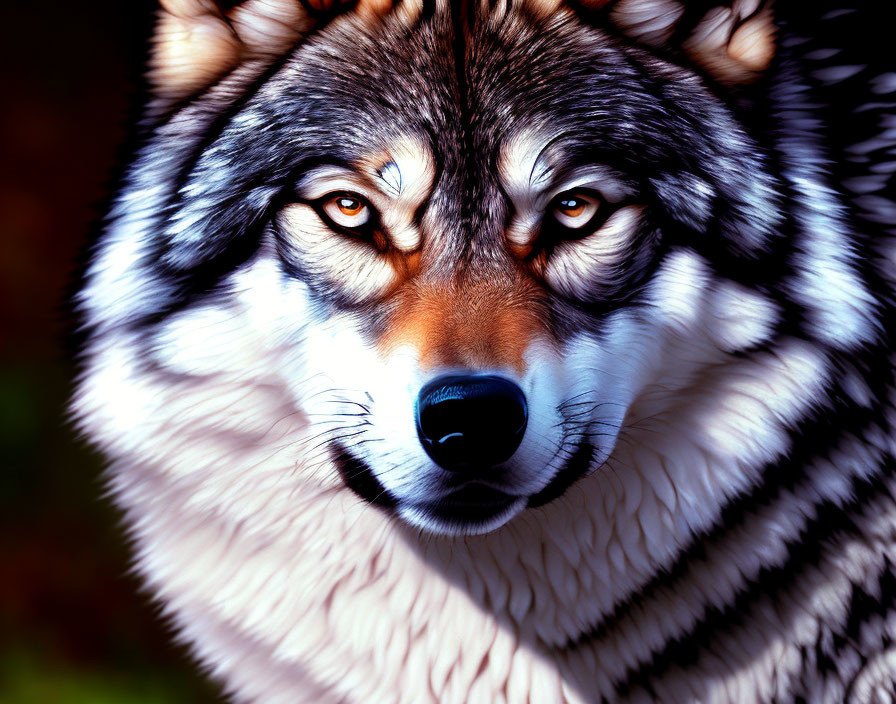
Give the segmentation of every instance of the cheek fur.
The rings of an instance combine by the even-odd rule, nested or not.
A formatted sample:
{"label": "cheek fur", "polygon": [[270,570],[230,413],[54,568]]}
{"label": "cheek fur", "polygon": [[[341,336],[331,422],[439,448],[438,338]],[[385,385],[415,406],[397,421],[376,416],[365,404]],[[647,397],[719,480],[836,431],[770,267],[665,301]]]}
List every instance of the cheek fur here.
{"label": "cheek fur", "polygon": [[544,272],[544,278],[550,286],[562,294],[578,300],[591,301],[599,300],[620,286],[627,277],[639,258],[634,248],[637,232],[644,210],[643,206],[628,206],[622,208],[612,215],[600,230],[580,240],[570,240],[559,243],[548,257]]}
{"label": "cheek fur", "polygon": [[278,227],[285,237],[287,255],[299,273],[312,287],[340,292],[343,298],[359,303],[384,294],[398,281],[398,274],[389,258],[379,253],[372,244],[330,230],[310,207],[303,205],[293,205],[286,208],[279,216]]}

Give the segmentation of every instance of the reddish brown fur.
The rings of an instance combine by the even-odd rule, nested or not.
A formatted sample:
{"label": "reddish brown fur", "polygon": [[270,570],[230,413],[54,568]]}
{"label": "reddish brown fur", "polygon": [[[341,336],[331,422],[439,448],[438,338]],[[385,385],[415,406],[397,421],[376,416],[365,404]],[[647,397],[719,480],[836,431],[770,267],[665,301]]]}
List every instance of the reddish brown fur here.
{"label": "reddish brown fur", "polygon": [[531,282],[519,276],[501,281],[472,281],[443,285],[414,282],[400,294],[400,302],[392,317],[390,326],[379,342],[380,349],[387,352],[404,345],[410,345],[417,349],[421,366],[425,368],[459,366],[473,368],[513,368],[521,373],[525,368],[524,352],[534,339],[547,334],[543,301],[545,292]]}

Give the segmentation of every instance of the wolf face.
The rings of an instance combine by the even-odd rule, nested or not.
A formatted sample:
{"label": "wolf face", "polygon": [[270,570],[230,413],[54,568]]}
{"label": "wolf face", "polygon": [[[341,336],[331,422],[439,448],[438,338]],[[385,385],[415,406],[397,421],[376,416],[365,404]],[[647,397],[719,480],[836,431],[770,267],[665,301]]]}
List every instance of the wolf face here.
{"label": "wolf face", "polygon": [[[564,12],[547,17],[521,9],[508,16],[496,13],[476,23],[462,43],[449,16],[438,13],[427,21],[390,14],[374,25],[337,20],[302,46],[238,112],[185,174],[162,257],[185,277],[254,237],[276,261],[282,286],[265,305],[278,312],[278,332],[297,352],[282,380],[321,430],[350,486],[417,525],[438,531],[482,532],[504,523],[528,505],[540,505],[607,459],[632,403],[662,385],[673,394],[705,365],[721,362],[725,353],[763,342],[774,320],[774,302],[748,296],[748,326],[716,331],[671,354],[664,347],[679,308],[705,305],[699,248],[709,246],[748,256],[773,239],[778,222],[774,180],[764,173],[762,152],[693,74],[651,56]],[[432,429],[420,426],[421,389],[441,378],[478,378],[486,374],[500,380],[520,401],[510,403],[491,387],[473,393],[458,380],[436,389],[450,396],[430,411]],[[158,353],[177,366],[195,319],[190,308],[161,327]],[[743,301],[717,301],[705,315],[740,318]],[[707,136],[692,116],[697,107],[714,132]],[[656,90],[671,96],[665,105],[653,100]]]}
{"label": "wolf face", "polygon": [[[112,213],[79,299],[90,329],[86,368],[76,406],[86,428],[116,462],[112,484],[137,536],[141,566],[212,663],[234,643],[245,635],[272,647],[274,626],[257,631],[237,593],[221,597],[239,626],[204,625],[216,620],[181,559],[228,540],[231,576],[253,569],[261,545],[300,546],[302,563],[336,553],[311,547],[378,533],[376,555],[398,540],[427,547],[433,573],[450,571],[438,556],[470,551],[472,566],[552,545],[568,556],[565,564],[532,568],[553,590],[549,609],[503,599],[514,633],[531,632],[550,649],[575,640],[679,558],[696,536],[719,525],[733,504],[763,487],[772,468],[801,453],[800,433],[835,396],[855,411],[875,406],[867,356],[884,338],[878,280],[865,271],[845,225],[846,209],[825,180],[810,129],[772,135],[756,116],[769,109],[782,114],[802,84],[783,67],[775,80],[781,94],[752,85],[769,65],[774,26],[766,3],[692,9],[659,0],[558,6],[543,2],[321,7],[249,1],[225,12],[200,3],[168,3],[159,28],[146,140]],[[639,643],[612,647],[603,664],[583,665],[567,652],[553,667],[601,674],[602,697],[618,691],[628,667],[653,647]],[[290,603],[289,577],[296,558],[265,557],[263,592]],[[728,585],[734,590],[766,563],[745,554]],[[483,590],[497,600],[512,570],[500,560]],[[268,692],[319,692],[306,677]],[[580,596],[564,609],[556,600],[571,580]],[[304,645],[293,643],[288,658],[310,661]]]}

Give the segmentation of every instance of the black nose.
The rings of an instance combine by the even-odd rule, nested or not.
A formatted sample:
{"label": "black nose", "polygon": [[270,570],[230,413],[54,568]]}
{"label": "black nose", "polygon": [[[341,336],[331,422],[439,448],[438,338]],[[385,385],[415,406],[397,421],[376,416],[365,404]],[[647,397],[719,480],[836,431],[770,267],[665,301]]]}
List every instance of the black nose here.
{"label": "black nose", "polygon": [[433,460],[447,471],[460,472],[493,466],[510,458],[519,446],[527,426],[527,404],[522,390],[514,383],[500,376],[447,376],[436,379],[424,386],[418,397],[416,419],[418,434],[424,449]]}

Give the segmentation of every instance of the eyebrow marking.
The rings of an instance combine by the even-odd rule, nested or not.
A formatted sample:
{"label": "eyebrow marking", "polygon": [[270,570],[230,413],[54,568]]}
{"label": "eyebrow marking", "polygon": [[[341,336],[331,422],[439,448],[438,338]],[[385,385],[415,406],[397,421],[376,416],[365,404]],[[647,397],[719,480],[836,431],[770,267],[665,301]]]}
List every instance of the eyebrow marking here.
{"label": "eyebrow marking", "polygon": [[520,200],[526,201],[539,191],[548,187],[555,177],[563,162],[560,158],[565,141],[572,136],[566,132],[549,136],[545,134],[546,130],[542,127],[528,128],[503,144],[498,166],[500,175],[511,198],[519,208],[521,204]]}
{"label": "eyebrow marking", "polygon": [[402,175],[399,166],[393,161],[389,161],[381,168],[377,174],[378,178],[384,183],[389,191],[395,196],[399,196],[403,189]]}
{"label": "eyebrow marking", "polygon": [[571,136],[566,133],[562,133],[554,136],[546,141],[532,162],[531,171],[529,175],[529,185],[534,188],[544,184],[550,181],[558,167],[558,163],[551,163],[551,151],[555,152],[563,148],[563,141]]}

